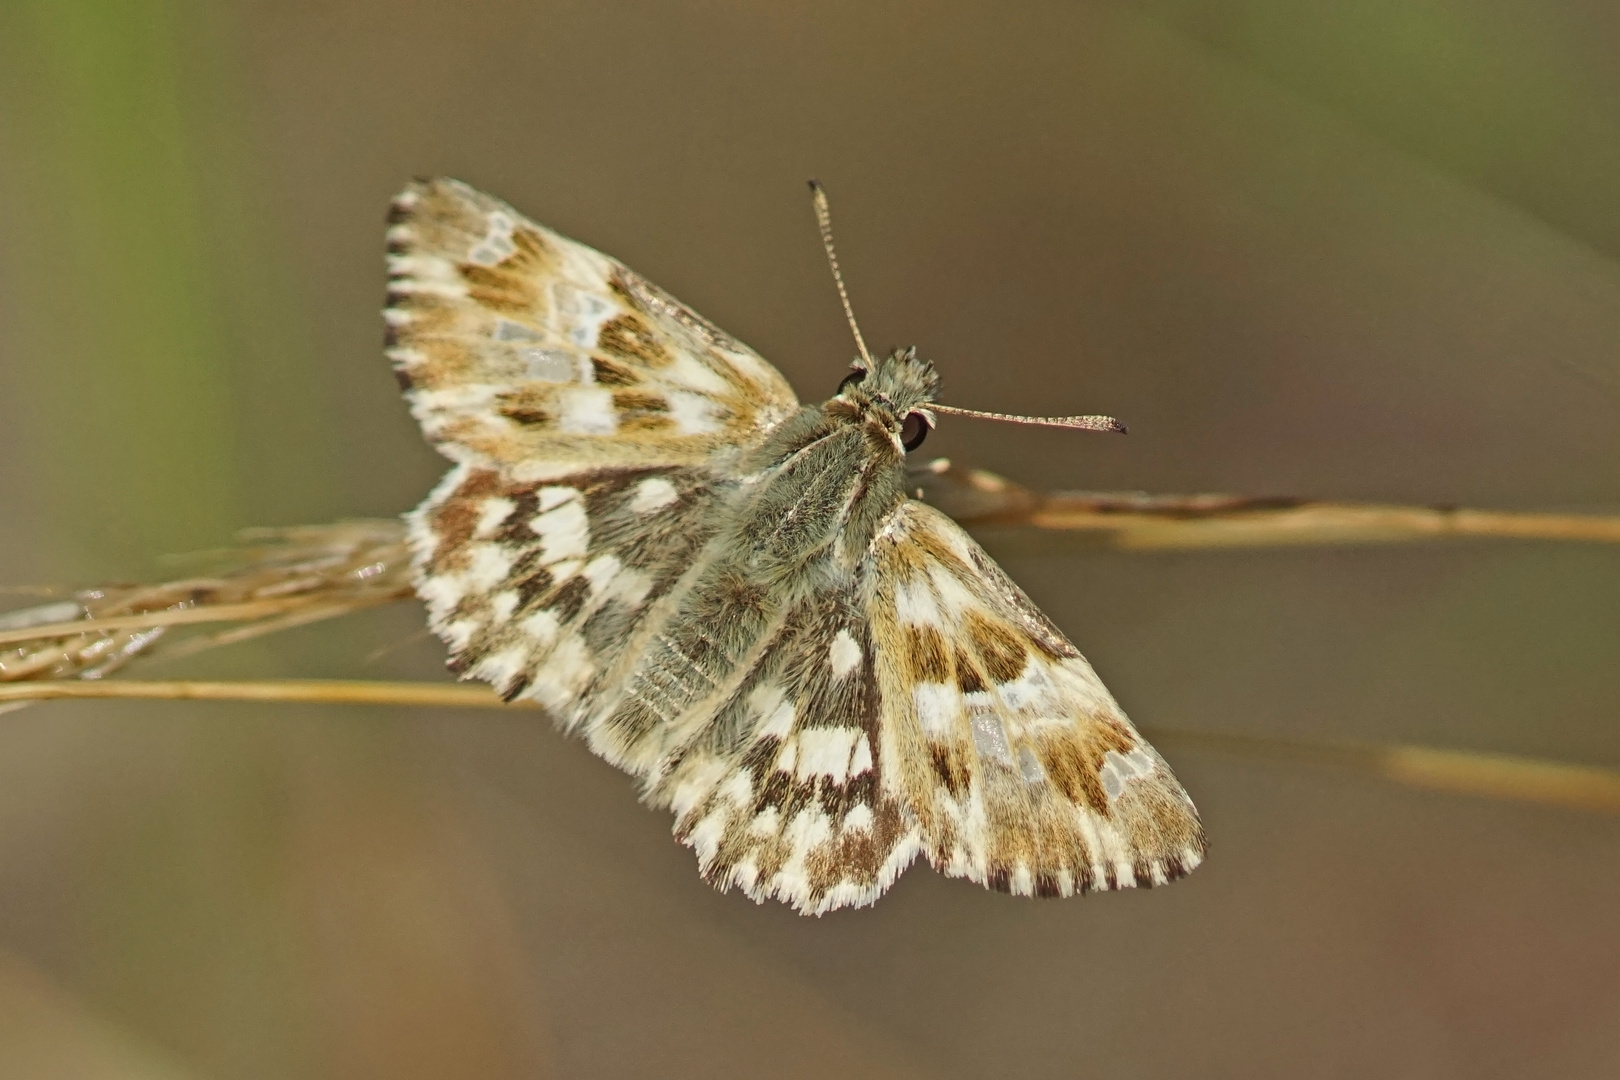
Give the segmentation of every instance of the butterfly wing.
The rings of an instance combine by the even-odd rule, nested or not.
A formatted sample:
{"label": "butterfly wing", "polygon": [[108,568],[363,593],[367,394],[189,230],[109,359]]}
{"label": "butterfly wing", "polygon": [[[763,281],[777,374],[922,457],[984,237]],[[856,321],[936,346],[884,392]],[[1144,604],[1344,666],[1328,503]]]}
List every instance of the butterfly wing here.
{"label": "butterfly wing", "polygon": [[[419,591],[459,673],[491,682],[506,698],[532,697],[584,733],[593,750],[643,779],[648,800],[675,810],[677,835],[696,850],[706,878],[813,912],[872,902],[921,851],[941,870],[1014,892],[1053,894],[1163,882],[1195,867],[1205,847],[1196,812],[1162,760],[1135,732],[1081,656],[954,522],[921,503],[903,504],[854,568],[829,560],[769,618],[719,554],[740,477],[728,466],[798,408],[788,384],[757,355],[615,261],[528,221],[507,206],[452,180],[414,184],[396,201],[390,232],[389,355],[428,438],[458,464],[409,520]],[[730,622],[710,616],[736,607],[761,619],[761,636],[723,679],[716,658]]]}
{"label": "butterfly wing", "polygon": [[856,576],[826,567],[826,584],[790,608],[735,689],[690,741],[672,749],[658,769],[647,801],[674,809],[676,837],[696,850],[702,875],[722,889],[736,885],[755,900],[780,899],[806,914],[873,903],[921,851],[921,832],[901,803],[901,790],[878,753],[882,727],[874,650]]}
{"label": "butterfly wing", "polygon": [[725,466],[798,408],[790,386],[759,356],[621,264],[524,218],[507,205],[451,179],[415,183],[397,197],[389,220],[388,354],[424,433],[458,465],[408,520],[419,593],[427,603],[431,627],[450,645],[453,670],[492,683],[506,698],[534,697],[570,725],[589,708],[638,633],[668,613],[658,604],[695,562],[718,526],[724,491],[736,484]]}
{"label": "butterfly wing", "polygon": [[920,830],[926,855],[939,870],[1005,891],[1029,895],[1066,895],[1094,890],[1160,884],[1190,872],[1202,859],[1206,844],[1196,809],[1161,757],[1136,731],[1080,653],[958,525],[929,505],[908,501],[872,544],[863,595],[875,652],[882,716],[878,755]]}
{"label": "butterfly wing", "polygon": [[583,472],[539,481],[514,479],[504,471],[464,464],[454,468],[427,501],[407,518],[418,593],[427,604],[430,626],[450,646],[452,671],[491,683],[505,699],[534,698],[568,726],[595,701],[608,674],[635,640],[635,630],[662,610],[659,604],[699,556],[716,529],[714,506],[721,489],[708,471],[692,468],[615,469]]}
{"label": "butterfly wing", "polygon": [[618,262],[524,218],[510,207],[455,180],[438,179],[414,183],[396,199],[389,220],[388,355],[429,440],[455,461],[496,467],[517,480],[543,479],[588,469],[701,464],[745,449],[798,407],[787,381],[757,354]]}

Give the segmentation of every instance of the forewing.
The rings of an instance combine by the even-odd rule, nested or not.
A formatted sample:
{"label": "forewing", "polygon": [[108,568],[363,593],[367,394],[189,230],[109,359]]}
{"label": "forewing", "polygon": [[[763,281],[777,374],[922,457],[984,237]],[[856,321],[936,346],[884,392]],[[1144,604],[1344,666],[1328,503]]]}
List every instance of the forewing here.
{"label": "forewing", "polygon": [[515,480],[545,479],[585,469],[696,464],[746,448],[798,407],[786,380],[759,356],[620,263],[528,220],[503,203],[452,179],[415,182],[396,199],[390,216],[389,245],[388,355],[428,438],[454,461],[502,469]]}
{"label": "forewing", "polygon": [[1084,658],[961,528],[933,507],[908,501],[881,532],[871,551],[865,599],[875,646],[883,718],[878,758],[896,773],[909,811],[920,827],[927,858],[944,872],[1017,894],[1064,895],[1101,889],[1160,884],[1186,874],[1202,860],[1206,845],[1196,809],[1161,757],[1135,730]]}
{"label": "forewing", "polygon": [[840,577],[792,606],[734,692],[692,740],[668,754],[648,801],[674,809],[676,836],[696,851],[703,876],[723,889],[735,885],[757,901],[775,897],[808,914],[874,902],[921,850],[919,828],[902,807],[899,783],[878,752],[881,728],[874,649],[854,577]]}

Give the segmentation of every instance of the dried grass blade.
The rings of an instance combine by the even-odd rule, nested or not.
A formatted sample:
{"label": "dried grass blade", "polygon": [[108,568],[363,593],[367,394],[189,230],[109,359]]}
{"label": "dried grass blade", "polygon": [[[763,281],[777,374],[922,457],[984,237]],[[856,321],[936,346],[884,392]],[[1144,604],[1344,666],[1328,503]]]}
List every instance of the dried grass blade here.
{"label": "dried grass blade", "polygon": [[1620,813],[1620,770],[1502,754],[1397,744],[1333,743],[1244,734],[1155,728],[1143,731],[1158,744],[1340,768],[1374,776],[1409,787],[1504,800],[1545,804],[1586,811]]}
{"label": "dried grass blade", "polygon": [[[1507,755],[1416,746],[1318,742],[1233,733],[1157,728],[1144,731],[1159,744],[1348,769],[1411,787],[1503,800],[1545,804],[1593,812],[1620,813],[1620,770]],[[46,681],[0,685],[0,712],[9,703],[64,699],[209,700],[539,710],[530,703],[505,704],[487,687],[452,684],[358,680],[290,680],[235,682],[105,680],[96,682]]]}

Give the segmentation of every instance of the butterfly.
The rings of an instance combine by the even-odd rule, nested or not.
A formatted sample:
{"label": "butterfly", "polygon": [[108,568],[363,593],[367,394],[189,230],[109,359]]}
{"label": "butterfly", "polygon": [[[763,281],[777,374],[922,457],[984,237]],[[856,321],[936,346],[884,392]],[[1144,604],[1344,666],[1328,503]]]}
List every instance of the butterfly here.
{"label": "butterfly", "polygon": [[386,352],[425,437],[455,465],[407,522],[417,590],[460,678],[487,681],[505,700],[534,700],[594,752],[639,780],[644,802],[673,811],[675,832],[711,883],[812,913],[873,903],[920,854],[938,870],[1014,894],[1052,896],[1169,882],[1201,863],[1206,844],[1196,809],[1162,758],[1136,731],[1080,653],[957,523],[908,493],[907,459],[937,420],[937,372],[911,349],[861,355],[829,401],[802,405],[785,379],[754,351],[617,261],[530,221],[505,204],[453,179],[416,181],[395,200],[389,218]]}

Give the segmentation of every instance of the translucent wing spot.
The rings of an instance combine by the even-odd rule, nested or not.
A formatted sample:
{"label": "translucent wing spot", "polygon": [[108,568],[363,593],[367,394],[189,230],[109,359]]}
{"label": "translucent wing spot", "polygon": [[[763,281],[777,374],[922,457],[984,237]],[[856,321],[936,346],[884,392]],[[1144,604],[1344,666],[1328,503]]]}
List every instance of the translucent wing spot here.
{"label": "translucent wing spot", "polygon": [[1011,710],[1048,711],[1055,707],[1053,700],[1053,687],[1043,666],[1030,657],[1018,679],[1002,683],[998,687],[1002,702]]}
{"label": "translucent wing spot", "polygon": [[506,342],[529,341],[540,341],[544,339],[540,333],[528,327],[504,318],[497,319],[495,330],[491,335],[494,340]]}
{"label": "translucent wing spot", "polygon": [[1137,746],[1125,755],[1111,749],[1104,754],[1104,762],[1099,771],[1104,791],[1111,803],[1122,795],[1129,780],[1153,775],[1154,762],[1151,756]]}
{"label": "translucent wing spot", "polygon": [[558,286],[558,307],[567,317],[566,322],[570,339],[578,346],[588,349],[597,347],[602,326],[615,316],[616,312],[613,306],[603,299],[585,292],[565,286]]}
{"label": "translucent wing spot", "polygon": [[[981,757],[1011,765],[1013,758],[1002,720],[990,709],[988,694],[979,693],[966,696],[970,708],[969,717],[974,744]],[[975,702],[974,698],[982,698],[983,702]]]}
{"label": "translucent wing spot", "polygon": [[568,352],[553,349],[526,348],[518,350],[518,354],[525,366],[524,374],[528,379],[558,383],[573,382],[580,375],[579,366],[575,357]]}
{"label": "translucent wing spot", "polygon": [[1044,773],[1038,759],[1029,747],[1022,747],[1019,752],[1018,759],[1021,774],[1026,783],[1032,784],[1041,782],[1044,778]]}
{"label": "translucent wing spot", "polygon": [[851,674],[861,662],[863,655],[860,646],[846,630],[839,630],[829,647],[829,662],[835,678],[842,679]]}
{"label": "translucent wing spot", "polygon": [[484,237],[469,253],[469,260],[481,266],[496,266],[517,252],[512,237],[516,222],[508,215],[497,211],[488,214],[488,229]]}

